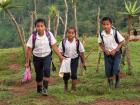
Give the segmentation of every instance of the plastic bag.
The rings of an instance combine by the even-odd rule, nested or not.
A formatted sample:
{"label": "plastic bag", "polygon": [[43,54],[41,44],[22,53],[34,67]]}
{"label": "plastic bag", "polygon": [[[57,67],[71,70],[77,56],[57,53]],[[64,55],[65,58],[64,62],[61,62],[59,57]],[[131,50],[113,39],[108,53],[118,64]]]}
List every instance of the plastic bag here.
{"label": "plastic bag", "polygon": [[31,71],[30,67],[26,67],[25,70],[24,74],[23,75],[22,82],[26,82],[30,80],[31,78]]}

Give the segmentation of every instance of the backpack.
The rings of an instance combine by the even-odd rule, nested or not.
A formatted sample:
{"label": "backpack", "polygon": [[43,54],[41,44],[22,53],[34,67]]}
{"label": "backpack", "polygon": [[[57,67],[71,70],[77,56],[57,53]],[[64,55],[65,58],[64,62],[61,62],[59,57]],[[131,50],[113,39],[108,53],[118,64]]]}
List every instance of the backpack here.
{"label": "backpack", "polygon": [[[119,41],[117,35],[117,31],[114,27],[113,29],[114,33],[113,32],[114,38],[117,44],[119,44]],[[102,35],[100,31],[100,34],[99,34],[104,45],[103,35]],[[122,53],[122,48],[120,48],[120,52]]]}
{"label": "backpack", "polygon": [[[33,46],[32,51],[35,47],[35,43],[37,34],[37,31],[35,31],[31,34],[33,35],[32,40],[32,44]],[[46,37],[48,38],[50,49],[51,47],[51,37],[49,32],[47,31],[49,30],[44,31],[46,32]],[[52,62],[52,71],[56,71],[56,68],[53,61]],[[51,57],[52,55],[52,48],[51,50]],[[52,56],[51,59],[52,61]]]}
{"label": "backpack", "polygon": [[[35,43],[37,34],[37,31],[35,31],[31,34],[33,35],[32,38],[32,44],[33,46],[32,51],[35,47]],[[48,38],[50,49],[51,47],[51,38],[50,34],[46,29],[45,33],[46,31],[46,37]]]}
{"label": "backpack", "polygon": [[[79,44],[80,42],[77,38],[76,41],[76,46],[78,56],[80,53],[79,48]],[[62,42],[63,56],[65,52],[65,47],[66,39],[63,39]]]}

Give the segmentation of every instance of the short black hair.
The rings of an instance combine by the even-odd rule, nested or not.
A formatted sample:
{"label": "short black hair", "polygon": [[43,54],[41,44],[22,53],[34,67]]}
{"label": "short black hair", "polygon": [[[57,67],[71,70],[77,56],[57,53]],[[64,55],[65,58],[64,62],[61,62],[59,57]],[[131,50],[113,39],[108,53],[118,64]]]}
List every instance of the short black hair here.
{"label": "short black hair", "polygon": [[38,22],[39,23],[40,22],[44,24],[46,28],[46,23],[45,19],[40,18],[36,20],[34,25],[36,26]]}
{"label": "short black hair", "polygon": [[109,21],[112,25],[112,19],[109,17],[103,17],[101,23],[105,22],[103,21]]}

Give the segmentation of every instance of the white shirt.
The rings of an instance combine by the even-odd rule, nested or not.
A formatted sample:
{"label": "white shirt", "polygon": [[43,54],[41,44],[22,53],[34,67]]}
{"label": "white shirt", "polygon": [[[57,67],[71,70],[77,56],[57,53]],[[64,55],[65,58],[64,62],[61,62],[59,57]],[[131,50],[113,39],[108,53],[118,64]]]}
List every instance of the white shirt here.
{"label": "white shirt", "polygon": [[[37,34],[35,44],[35,48],[33,50],[33,55],[39,57],[44,57],[49,55],[51,51],[51,49],[49,43],[48,36],[47,38],[46,33],[44,30],[44,35],[43,36],[39,36],[37,32]],[[31,35],[27,43],[27,47],[32,48],[33,48],[33,46],[32,43],[33,45],[32,39],[33,35]],[[54,45],[56,42],[56,40],[51,32],[49,32],[51,39],[51,45]]]}
{"label": "white shirt", "polygon": [[[76,42],[77,44],[75,37],[72,42],[68,41],[68,38],[66,41],[64,47],[65,45],[65,51],[64,56],[68,57],[69,58],[73,58],[71,59],[78,57],[77,50],[77,46]],[[85,52],[85,50],[82,43],[79,41],[79,52]],[[61,53],[63,53],[62,42],[62,40],[59,45],[59,49]]]}
{"label": "white shirt", "polygon": [[71,58],[67,58],[63,60],[60,68],[59,75],[61,77],[65,76],[64,75],[64,73],[71,73]]}
{"label": "white shirt", "polygon": [[[115,32],[114,31],[116,30],[112,29],[111,28],[110,34],[107,34],[104,30],[101,34],[103,37],[104,45],[106,50],[112,51],[112,50],[117,48],[118,44],[115,40],[114,35]],[[119,42],[120,42],[124,41],[124,37],[117,31],[117,37]],[[102,38],[101,40],[100,34],[98,38],[98,43],[102,43]]]}

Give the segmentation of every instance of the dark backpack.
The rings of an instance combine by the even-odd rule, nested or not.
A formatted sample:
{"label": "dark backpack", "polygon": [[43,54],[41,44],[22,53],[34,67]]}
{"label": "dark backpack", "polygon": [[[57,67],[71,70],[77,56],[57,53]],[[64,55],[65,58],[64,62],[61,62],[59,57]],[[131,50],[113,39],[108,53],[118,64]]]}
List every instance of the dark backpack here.
{"label": "dark backpack", "polygon": [[[117,31],[114,27],[113,30],[114,34],[113,32],[114,38],[117,44],[119,44],[119,42],[117,34]],[[101,34],[103,32],[100,32],[100,34],[99,34],[104,45],[103,35]],[[120,48],[120,52],[122,53],[122,48]]]}
{"label": "dark backpack", "polygon": [[[80,41],[77,39],[76,40],[76,46],[78,56],[80,53],[79,49],[79,45]],[[62,43],[63,55],[65,52],[65,47],[66,39],[64,39],[63,38]]]}

